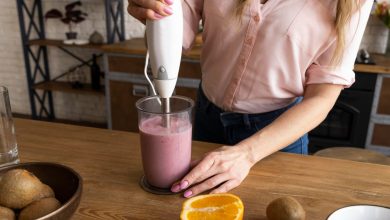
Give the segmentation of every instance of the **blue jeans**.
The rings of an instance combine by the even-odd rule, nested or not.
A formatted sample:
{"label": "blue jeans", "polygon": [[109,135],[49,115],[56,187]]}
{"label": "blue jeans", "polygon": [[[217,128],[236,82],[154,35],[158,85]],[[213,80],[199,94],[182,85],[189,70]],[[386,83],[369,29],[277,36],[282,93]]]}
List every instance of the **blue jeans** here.
{"label": "blue jeans", "polygon": [[[271,123],[278,117],[287,110],[301,101],[300,97],[293,103],[286,107],[274,111],[257,114],[245,114],[229,112],[224,111],[209,101],[200,87],[198,91],[198,95],[195,109],[196,111],[195,115],[194,130],[193,136],[194,140],[210,142],[226,145],[234,145],[243,140],[251,136],[255,133]],[[308,135],[305,134],[296,141],[282,149],[281,151],[286,152],[300,154],[308,154]]]}

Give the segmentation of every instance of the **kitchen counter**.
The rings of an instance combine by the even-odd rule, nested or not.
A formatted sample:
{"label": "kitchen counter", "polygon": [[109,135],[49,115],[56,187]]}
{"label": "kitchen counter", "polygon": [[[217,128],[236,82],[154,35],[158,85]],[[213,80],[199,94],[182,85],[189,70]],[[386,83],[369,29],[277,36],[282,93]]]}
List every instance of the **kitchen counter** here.
{"label": "kitchen counter", "polygon": [[[103,46],[102,50],[107,53],[120,53],[136,55],[145,55],[146,51],[145,43],[143,38],[136,38],[131,40],[127,40],[122,42],[109,45]],[[387,56],[377,54],[373,54],[372,57],[376,64],[377,65],[373,65],[357,64],[355,66],[354,71],[358,72],[371,73],[378,74],[376,73],[385,74],[390,74],[390,57],[385,57]],[[194,47],[184,55],[184,58],[196,59],[199,60],[201,52],[201,46],[199,42],[201,40],[197,40]]]}
{"label": "kitchen counter", "polygon": [[[81,174],[84,182],[82,199],[79,207],[73,219],[178,219],[184,198],[179,195],[160,196],[144,192],[138,185],[142,172],[139,137],[136,133],[123,132],[21,119],[15,119],[17,138],[22,162],[37,161],[57,162],[71,167]],[[307,220],[322,220],[335,210],[341,207],[354,204],[373,204],[385,206],[390,206],[390,166],[370,164],[311,156],[304,156],[278,152],[266,158],[254,166],[245,181],[238,187],[231,192],[241,197],[245,207],[244,219],[256,219],[265,220],[265,208],[273,199],[288,195],[295,197],[303,206],[307,213]],[[215,149],[218,145],[209,143],[193,142],[193,157],[196,158],[208,151]]]}
{"label": "kitchen counter", "polygon": [[358,72],[371,73],[378,74],[376,73],[383,74],[390,74],[390,57],[388,56],[377,54],[372,54],[372,57],[376,64],[377,65],[373,65],[357,64],[355,66],[354,71]]}

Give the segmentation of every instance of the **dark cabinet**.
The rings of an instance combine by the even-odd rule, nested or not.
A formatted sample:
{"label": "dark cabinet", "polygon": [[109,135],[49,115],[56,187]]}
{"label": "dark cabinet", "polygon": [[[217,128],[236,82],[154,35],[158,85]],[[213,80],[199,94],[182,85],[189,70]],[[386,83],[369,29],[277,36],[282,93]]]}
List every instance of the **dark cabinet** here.
{"label": "dark cabinet", "polygon": [[139,84],[128,82],[114,81],[110,81],[111,111],[112,128],[116,130],[131,131],[138,131],[137,120],[137,111],[135,105],[136,101],[140,98],[148,94],[148,86],[144,84]]}

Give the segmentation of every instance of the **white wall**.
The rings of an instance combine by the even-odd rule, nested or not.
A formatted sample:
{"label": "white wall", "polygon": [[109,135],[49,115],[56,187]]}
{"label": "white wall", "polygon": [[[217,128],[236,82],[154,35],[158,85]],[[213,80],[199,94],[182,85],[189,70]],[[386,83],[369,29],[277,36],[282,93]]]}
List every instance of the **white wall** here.
{"label": "white wall", "polygon": [[[26,78],[20,36],[16,4],[16,0],[0,0],[0,84],[8,87],[10,91],[11,103],[13,112],[25,114],[30,114],[30,105],[28,97]],[[58,92],[54,92],[54,105],[56,116],[61,119],[84,120],[94,122],[104,122],[106,117],[104,97],[99,97],[88,95],[78,95]],[[87,38],[93,31],[97,30],[105,37],[106,33],[104,4],[104,0],[83,0],[83,8],[89,15],[88,19],[76,28],[81,38]],[[387,39],[388,32],[378,20],[374,18],[369,21],[370,26],[366,31],[364,39],[361,47],[372,51],[381,52]],[[49,57],[51,76],[54,77],[63,72],[76,63],[75,60],[56,48],[49,47]],[[48,38],[62,39],[67,29],[65,25],[58,21],[49,19],[46,23],[46,33]],[[143,25],[126,14],[126,39],[143,36]],[[70,0],[42,0],[44,13],[53,7],[62,9],[65,4],[71,2]],[[83,57],[89,57],[93,51],[89,51],[77,49],[70,49]],[[86,75],[89,76],[89,68],[84,68]]]}

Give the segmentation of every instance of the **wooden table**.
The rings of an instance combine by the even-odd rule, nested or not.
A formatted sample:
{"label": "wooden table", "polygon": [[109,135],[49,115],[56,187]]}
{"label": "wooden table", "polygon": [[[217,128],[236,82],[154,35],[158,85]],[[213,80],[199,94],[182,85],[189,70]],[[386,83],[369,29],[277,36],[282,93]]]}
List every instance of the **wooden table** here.
{"label": "wooden table", "polygon": [[[145,192],[139,187],[138,182],[142,174],[142,169],[140,157],[140,147],[138,134],[35,121],[15,119],[17,138],[22,162],[33,161],[42,161],[57,162],[71,167],[80,173],[84,181],[84,188],[82,200],[74,219],[178,219],[182,204],[184,200],[180,195],[164,196],[155,195]],[[302,203],[306,211],[308,220],[318,220],[325,219],[333,211],[341,207],[354,204],[374,204],[386,206],[390,206],[390,167],[386,166],[310,156],[303,156],[284,153],[276,153],[255,165],[246,180],[231,192],[241,197],[245,206],[245,219],[265,220],[265,208],[273,199],[288,195],[293,196]],[[218,146],[210,143],[193,142],[193,156],[196,157]]]}

